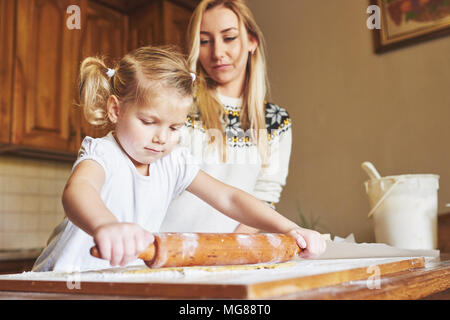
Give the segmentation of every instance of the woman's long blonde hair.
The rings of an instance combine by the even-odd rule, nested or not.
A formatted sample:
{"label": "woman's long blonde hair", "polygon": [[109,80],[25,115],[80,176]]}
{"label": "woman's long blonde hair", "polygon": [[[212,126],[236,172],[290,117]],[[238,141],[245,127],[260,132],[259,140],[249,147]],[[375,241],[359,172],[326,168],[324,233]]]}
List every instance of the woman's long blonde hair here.
{"label": "woman's long blonde hair", "polygon": [[108,98],[114,94],[122,104],[147,104],[160,86],[164,86],[174,90],[174,92],[183,96],[192,96],[194,91],[193,79],[186,60],[174,47],[152,47],[148,46],[136,49],[121,59],[117,66],[113,67],[114,73],[110,78],[108,74],[109,69],[105,64],[104,59],[100,57],[88,57],[82,61],[80,71],[80,103],[87,121],[92,125],[105,126],[111,125],[108,118],[106,109]]}
{"label": "woman's long blonde hair", "polygon": [[[238,18],[241,31],[246,30],[249,36],[257,40],[258,45],[254,54],[249,54],[243,93],[243,103],[240,118],[243,131],[249,130],[253,139],[257,141],[258,149],[264,165],[267,161],[268,143],[265,119],[265,101],[269,89],[266,66],[265,43],[262,33],[244,0],[203,0],[196,8],[191,18],[188,29],[188,48],[189,52],[188,61],[190,68],[196,72],[199,78],[196,93],[196,107],[199,112],[203,126],[207,129],[216,129],[223,132],[222,120],[224,116],[223,106],[218,99],[216,91],[216,84],[207,73],[199,61],[200,45],[200,28],[203,15],[206,11],[218,6],[223,6],[234,12]],[[226,146],[226,136],[224,136],[224,146]],[[247,41],[246,37],[242,36],[243,41]]]}

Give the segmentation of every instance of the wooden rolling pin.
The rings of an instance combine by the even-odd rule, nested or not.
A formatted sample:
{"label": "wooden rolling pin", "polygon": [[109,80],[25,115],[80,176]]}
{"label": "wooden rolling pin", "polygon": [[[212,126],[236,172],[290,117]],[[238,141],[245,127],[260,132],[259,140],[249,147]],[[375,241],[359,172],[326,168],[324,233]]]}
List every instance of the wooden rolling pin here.
{"label": "wooden rolling pin", "polygon": [[[151,244],[139,256],[149,268],[175,267],[198,266],[235,265],[265,263],[277,263],[292,260],[300,251],[295,239],[285,234],[266,233],[250,234],[224,233],[158,233],[154,235],[155,241]],[[98,249],[95,245],[90,251],[93,256],[100,257]]]}

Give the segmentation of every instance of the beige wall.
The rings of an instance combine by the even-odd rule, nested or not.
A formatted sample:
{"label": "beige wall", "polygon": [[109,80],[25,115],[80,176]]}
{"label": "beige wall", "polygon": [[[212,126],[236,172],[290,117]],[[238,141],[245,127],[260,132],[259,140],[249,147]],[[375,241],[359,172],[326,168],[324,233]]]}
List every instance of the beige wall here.
{"label": "beige wall", "polygon": [[374,54],[371,31],[366,26],[368,0],[247,0],[265,36],[268,46],[270,79],[272,87],[272,101],[287,108],[293,120],[293,150],[288,181],[278,208],[283,213],[293,219],[297,218],[297,201],[305,213],[320,217],[321,221],[333,235],[345,236],[353,232],[358,242],[374,241],[372,221],[366,218],[369,208],[363,184],[367,177],[359,165],[366,160],[372,161],[382,175],[410,173],[435,173],[440,175],[439,212],[447,211],[444,204],[450,203],[450,36],[379,55]]}

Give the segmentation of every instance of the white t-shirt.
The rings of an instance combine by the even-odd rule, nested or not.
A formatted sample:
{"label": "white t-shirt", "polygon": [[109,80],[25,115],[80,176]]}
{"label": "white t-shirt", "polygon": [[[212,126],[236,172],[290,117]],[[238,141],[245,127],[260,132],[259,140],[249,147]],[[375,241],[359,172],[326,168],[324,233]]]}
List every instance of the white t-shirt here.
{"label": "white t-shirt", "polygon": [[[263,169],[257,146],[246,138],[241,126],[239,117],[241,112],[242,100],[218,95],[223,105],[227,120],[224,124],[224,131],[227,136],[227,159],[225,163],[219,161],[220,157],[216,147],[208,145],[208,134],[202,126],[200,118],[191,117],[182,131],[181,145],[188,148],[199,164],[202,170],[219,180],[242,190],[265,202],[274,208],[275,204],[279,202],[280,195],[287,178],[292,142],[291,120],[286,110],[272,103],[266,103],[265,109],[266,127],[270,135],[269,142],[270,152],[269,165]],[[161,228],[161,232],[233,232],[239,223],[218,211],[189,192],[184,192],[171,203]]]}
{"label": "white t-shirt", "polygon": [[[105,204],[120,222],[136,223],[150,232],[158,232],[170,202],[189,186],[199,171],[198,167],[187,149],[182,147],[177,147],[168,155],[151,164],[149,168],[149,176],[144,176],[139,173],[129,158],[120,147],[110,132],[106,137],[95,139],[87,136],[82,143],[78,156],[73,169],[82,161],[90,159],[97,162],[105,169],[105,180],[100,195]],[[101,269],[110,267],[109,261],[95,258],[90,255],[90,249],[94,244],[93,238],[75,225],[65,217],[63,222],[56,227],[45,249],[34,264],[33,271],[80,271]],[[139,259],[129,264],[143,264]]]}

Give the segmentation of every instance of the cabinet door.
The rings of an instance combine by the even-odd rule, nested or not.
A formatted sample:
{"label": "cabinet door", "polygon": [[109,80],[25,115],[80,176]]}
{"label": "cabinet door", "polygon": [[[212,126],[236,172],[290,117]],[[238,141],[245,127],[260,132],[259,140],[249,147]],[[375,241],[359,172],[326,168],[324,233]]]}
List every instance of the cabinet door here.
{"label": "cabinet door", "polygon": [[81,29],[69,29],[66,23],[70,16],[67,12],[68,7],[72,5],[78,5],[82,12],[86,9],[87,0],[17,0],[16,33],[16,52],[14,64],[13,124],[11,139],[13,144],[44,150],[63,152],[74,152],[78,149],[77,140],[77,122],[73,107],[75,94],[77,90],[78,62],[80,58],[81,40]]}
{"label": "cabinet door", "polygon": [[[87,19],[86,27],[83,31],[83,36],[82,55],[83,59],[90,56],[95,56],[104,57],[106,65],[111,68],[127,53],[127,18],[124,14],[93,2],[88,2]],[[85,119],[80,109],[81,115],[81,139],[87,135],[93,137],[101,137],[105,135],[110,128],[96,127],[89,124]]]}
{"label": "cabinet door", "polygon": [[12,96],[13,53],[14,51],[14,21],[15,1],[9,0],[0,0],[0,56],[2,57],[0,60],[0,138],[0,144],[8,144],[10,141],[10,124]]}
{"label": "cabinet door", "polygon": [[146,6],[130,14],[129,25],[129,38],[128,49],[131,51],[140,47],[154,45],[160,45],[164,43],[162,32],[162,18],[160,14],[159,5],[159,1],[152,1]]}
{"label": "cabinet door", "polygon": [[164,23],[164,36],[166,44],[171,44],[179,46],[182,52],[186,54],[187,44],[187,31],[192,11],[168,1],[163,1]]}

